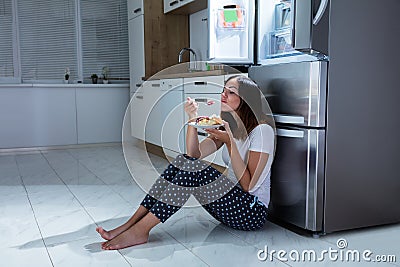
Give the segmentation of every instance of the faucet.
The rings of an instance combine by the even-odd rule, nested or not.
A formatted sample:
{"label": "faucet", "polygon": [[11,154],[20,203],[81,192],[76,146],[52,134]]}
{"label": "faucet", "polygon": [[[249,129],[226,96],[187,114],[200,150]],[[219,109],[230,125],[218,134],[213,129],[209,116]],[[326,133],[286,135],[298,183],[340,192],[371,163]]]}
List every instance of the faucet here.
{"label": "faucet", "polygon": [[182,58],[183,54],[187,51],[191,52],[193,54],[194,64],[194,68],[190,68],[190,64],[189,67],[188,71],[195,71],[197,70],[196,55],[195,51],[193,49],[189,48],[183,48],[179,53],[178,59],[178,63],[182,63]]}

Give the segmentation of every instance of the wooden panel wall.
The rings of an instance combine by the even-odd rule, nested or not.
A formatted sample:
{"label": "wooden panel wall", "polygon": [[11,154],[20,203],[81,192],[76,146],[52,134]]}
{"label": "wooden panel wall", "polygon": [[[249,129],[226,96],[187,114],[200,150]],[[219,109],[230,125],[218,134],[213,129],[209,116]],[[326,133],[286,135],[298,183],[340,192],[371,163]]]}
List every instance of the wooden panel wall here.
{"label": "wooden panel wall", "polygon": [[[181,15],[163,14],[163,1],[159,0],[144,0],[144,25],[145,29],[144,33],[145,43],[145,76],[148,78],[161,70],[176,64],[178,63],[178,55],[180,50],[185,47],[189,47],[189,20],[187,15]],[[188,61],[189,59],[188,55],[185,54],[184,61]]]}

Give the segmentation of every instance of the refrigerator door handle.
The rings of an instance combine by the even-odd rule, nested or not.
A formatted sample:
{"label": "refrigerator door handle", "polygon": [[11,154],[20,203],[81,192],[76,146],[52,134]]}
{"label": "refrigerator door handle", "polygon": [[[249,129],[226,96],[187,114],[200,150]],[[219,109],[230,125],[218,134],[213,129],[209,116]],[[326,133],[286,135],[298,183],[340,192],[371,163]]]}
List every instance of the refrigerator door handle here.
{"label": "refrigerator door handle", "polygon": [[284,115],[281,115],[277,114],[273,116],[275,120],[275,122],[281,123],[292,124],[299,124],[301,125],[305,123],[305,120],[303,116]]}
{"label": "refrigerator door handle", "polygon": [[277,136],[285,137],[298,138],[304,138],[304,131],[294,130],[280,129],[276,129],[277,131]]}
{"label": "refrigerator door handle", "polygon": [[320,5],[316,14],[313,20],[313,25],[317,25],[321,19],[325,12],[328,4],[329,0],[321,0]]}
{"label": "refrigerator door handle", "polygon": [[311,41],[311,19],[312,17],[311,4],[304,4],[305,1],[295,0],[293,2],[293,12],[292,35],[292,45],[294,49],[302,51],[302,50],[306,50],[310,49]]}

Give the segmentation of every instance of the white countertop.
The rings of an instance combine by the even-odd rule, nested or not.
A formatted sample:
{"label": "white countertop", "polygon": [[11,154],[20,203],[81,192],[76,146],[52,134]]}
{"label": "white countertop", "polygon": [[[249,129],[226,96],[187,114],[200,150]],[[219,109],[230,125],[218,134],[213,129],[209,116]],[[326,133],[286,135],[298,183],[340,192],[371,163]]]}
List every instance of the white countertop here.
{"label": "white countertop", "polygon": [[0,88],[29,88],[34,87],[47,88],[51,87],[52,88],[123,88],[128,87],[129,89],[129,84],[127,83],[103,84],[86,84],[82,83],[66,84],[57,84],[51,83],[53,84],[37,83],[23,83],[21,84],[0,84]]}

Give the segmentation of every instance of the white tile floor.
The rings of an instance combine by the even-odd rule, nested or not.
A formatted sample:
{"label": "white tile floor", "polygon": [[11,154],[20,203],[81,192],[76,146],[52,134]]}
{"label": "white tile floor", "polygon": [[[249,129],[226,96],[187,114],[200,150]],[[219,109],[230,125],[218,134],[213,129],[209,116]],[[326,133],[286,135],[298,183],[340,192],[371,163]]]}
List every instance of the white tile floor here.
{"label": "white tile floor", "polygon": [[[358,250],[362,252],[367,249],[373,252],[371,258],[378,255],[395,255],[397,262],[391,263],[341,261],[330,260],[329,255],[325,254],[324,261],[317,263],[324,266],[400,266],[400,224],[331,234],[317,239],[299,235],[269,222],[262,231],[250,232],[237,231],[221,225],[201,208],[183,208],[164,224],[157,225],[151,233],[149,243],[117,251],[103,251],[99,248],[102,240],[95,231],[97,224],[109,229],[123,223],[139,204],[144,194],[132,179],[126,165],[120,145],[77,147],[76,148],[6,153],[0,155],[0,265],[9,267],[84,266],[212,266],[305,266],[317,264],[310,261],[295,261],[289,258],[289,253],[296,249],[300,254],[305,250],[313,250],[320,254],[323,250],[338,249],[335,242],[340,238],[346,238],[349,247],[339,251]],[[271,251],[285,250],[287,254],[279,260],[276,252],[274,257],[261,262],[257,256],[257,252],[266,247]],[[151,175],[151,166],[146,166],[143,161],[138,160],[136,168],[146,175]],[[158,169],[162,169],[166,162],[156,156],[152,159]]]}

